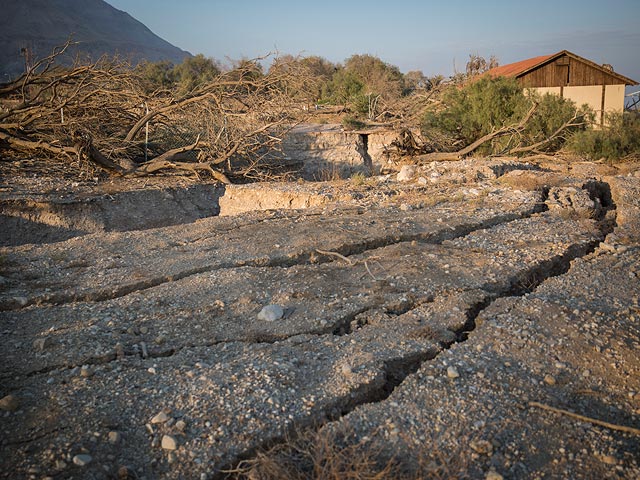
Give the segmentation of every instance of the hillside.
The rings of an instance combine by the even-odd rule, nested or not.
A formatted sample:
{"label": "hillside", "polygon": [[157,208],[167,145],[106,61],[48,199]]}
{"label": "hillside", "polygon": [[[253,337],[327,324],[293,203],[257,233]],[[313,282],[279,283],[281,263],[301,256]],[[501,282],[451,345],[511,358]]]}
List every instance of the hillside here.
{"label": "hillside", "polygon": [[20,50],[27,47],[34,59],[48,55],[54,47],[62,44],[71,36],[80,43],[73,53],[80,53],[94,60],[105,54],[118,54],[136,63],[144,59],[151,61],[168,60],[178,63],[189,53],[174,46],[156,35],[144,25],[126,13],[116,9],[102,0],[4,0],[2,4],[2,14],[0,18],[0,81],[5,81],[23,71],[25,59]]}

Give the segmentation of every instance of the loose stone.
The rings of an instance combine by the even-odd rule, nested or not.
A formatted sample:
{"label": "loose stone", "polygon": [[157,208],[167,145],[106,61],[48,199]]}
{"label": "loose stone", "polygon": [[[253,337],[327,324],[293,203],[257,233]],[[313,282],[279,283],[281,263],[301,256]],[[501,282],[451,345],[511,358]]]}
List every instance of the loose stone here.
{"label": "loose stone", "polygon": [[485,478],[487,479],[485,480],[503,480],[504,478],[502,475],[497,472],[493,470],[490,470],[487,474]]}
{"label": "loose stone", "polygon": [[111,431],[108,435],[108,439],[109,443],[114,444],[114,445],[120,443],[121,439],[121,435],[120,432],[115,431]]}
{"label": "loose stone", "polygon": [[73,463],[79,466],[85,466],[89,464],[92,460],[92,459],[91,455],[85,454],[78,454],[73,457]]}
{"label": "loose stone", "polygon": [[280,305],[273,304],[265,306],[259,313],[258,316],[258,320],[269,321],[273,321],[281,319],[284,315],[284,310]]}
{"label": "loose stone", "polygon": [[94,371],[91,367],[87,365],[83,365],[80,370],[80,376],[87,378],[93,376],[94,372]]}
{"label": "loose stone", "polygon": [[161,443],[161,447],[166,450],[176,450],[177,448],[177,442],[175,438],[169,435],[163,435]]}
{"label": "loose stone", "polygon": [[600,458],[602,462],[608,465],[615,465],[618,463],[617,462],[616,458],[610,455],[602,455]]}
{"label": "loose stone", "polygon": [[16,411],[20,407],[20,403],[19,399],[15,396],[10,394],[0,399],[0,409],[6,411],[12,411],[10,412]]}
{"label": "loose stone", "polygon": [[400,171],[397,175],[397,177],[396,177],[398,181],[408,181],[412,179],[416,173],[416,167],[413,165],[403,165]]}
{"label": "loose stone", "polygon": [[544,378],[544,383],[548,384],[549,385],[554,385],[556,384],[556,380],[553,376],[549,375],[546,375]]}
{"label": "loose stone", "polygon": [[33,346],[34,350],[41,352],[45,350],[45,349],[50,343],[47,337],[43,337],[45,338],[40,338],[36,339],[33,343]]}
{"label": "loose stone", "polygon": [[159,413],[151,419],[151,423],[154,424],[164,423],[168,421],[169,420],[169,416],[163,411]]}
{"label": "loose stone", "polygon": [[447,369],[447,376],[452,379],[458,378],[460,375],[458,371],[455,367],[451,366],[450,365]]}

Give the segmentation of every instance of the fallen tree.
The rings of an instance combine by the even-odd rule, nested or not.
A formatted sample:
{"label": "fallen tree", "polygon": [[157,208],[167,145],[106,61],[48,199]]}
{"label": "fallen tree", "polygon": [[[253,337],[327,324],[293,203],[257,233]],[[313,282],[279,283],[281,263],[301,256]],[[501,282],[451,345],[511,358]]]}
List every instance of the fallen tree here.
{"label": "fallen tree", "polygon": [[419,162],[458,160],[479,150],[483,155],[520,155],[528,153],[547,154],[558,151],[564,144],[569,136],[589,125],[590,114],[566,99],[550,94],[542,96],[525,92],[515,80],[502,78],[485,78],[461,88],[452,88],[445,95],[443,104],[428,112],[423,119],[422,129],[423,137],[428,139],[437,136],[441,143],[439,152],[418,156]]}
{"label": "fallen tree", "polygon": [[63,67],[55,62],[69,47],[68,43],[37,63],[20,77],[0,86],[0,151],[6,152],[3,156],[38,156],[44,162],[56,160],[74,162],[77,167],[89,165],[117,175],[147,175],[170,170],[199,175],[206,174],[228,183],[230,176],[268,175],[272,165],[264,161],[272,150],[277,148],[285,132],[300,121],[303,110],[286,92],[294,86],[300,92],[300,85],[310,85],[307,73],[298,62],[272,69],[265,75],[256,75],[259,59],[247,61],[186,93],[166,92],[146,93],[136,73],[127,64],[111,59],[104,59],[92,64]]}

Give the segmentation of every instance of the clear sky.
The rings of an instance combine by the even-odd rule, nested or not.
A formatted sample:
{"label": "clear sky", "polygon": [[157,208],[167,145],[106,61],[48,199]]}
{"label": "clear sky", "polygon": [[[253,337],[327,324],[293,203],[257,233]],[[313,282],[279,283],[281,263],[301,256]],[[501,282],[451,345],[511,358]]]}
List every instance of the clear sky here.
{"label": "clear sky", "polygon": [[566,49],[595,62],[612,64],[617,72],[640,81],[640,0],[539,0],[524,2],[517,0],[425,0],[313,0],[105,0],[112,5],[127,12],[165,40],[194,54],[200,53],[220,60],[258,57],[272,51],[283,53],[321,56],[333,62],[341,62],[353,54],[373,54],[404,71],[421,70],[427,75],[451,75],[455,69],[463,72],[470,52],[487,57],[496,55],[501,65],[535,56],[554,53]]}

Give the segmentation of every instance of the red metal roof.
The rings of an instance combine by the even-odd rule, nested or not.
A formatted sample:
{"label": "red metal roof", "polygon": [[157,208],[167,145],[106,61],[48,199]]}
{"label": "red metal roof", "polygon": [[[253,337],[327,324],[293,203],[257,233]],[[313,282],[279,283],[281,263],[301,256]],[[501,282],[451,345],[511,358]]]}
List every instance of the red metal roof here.
{"label": "red metal roof", "polygon": [[[482,75],[488,75],[492,77],[518,77],[550,61],[565,55],[569,56],[594,68],[600,70],[604,70],[603,66],[597,64],[591,61],[565,50],[563,50],[555,54],[540,56],[494,68]],[[605,73],[620,79],[621,82],[627,85],[637,85],[638,82],[612,71],[606,70]]]}
{"label": "red metal roof", "polygon": [[502,76],[507,77],[516,77],[532,69],[558,55],[559,54],[548,55],[540,56],[501,66],[495,67],[486,73],[492,77],[498,77]]}

